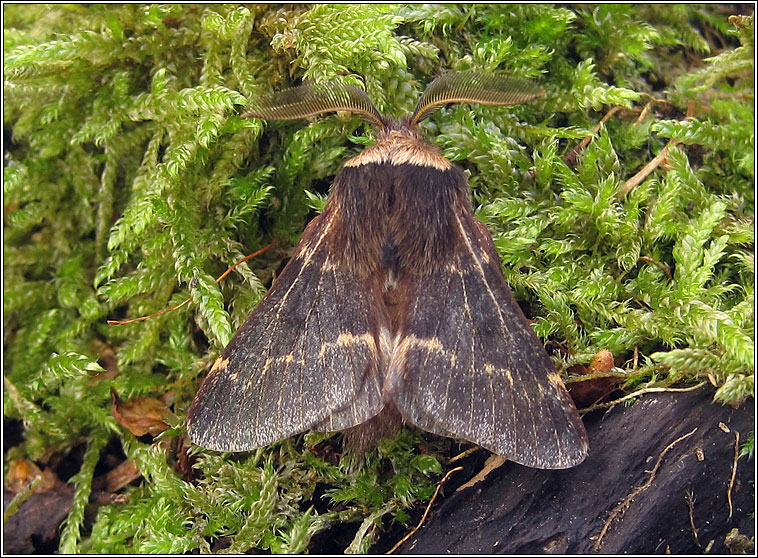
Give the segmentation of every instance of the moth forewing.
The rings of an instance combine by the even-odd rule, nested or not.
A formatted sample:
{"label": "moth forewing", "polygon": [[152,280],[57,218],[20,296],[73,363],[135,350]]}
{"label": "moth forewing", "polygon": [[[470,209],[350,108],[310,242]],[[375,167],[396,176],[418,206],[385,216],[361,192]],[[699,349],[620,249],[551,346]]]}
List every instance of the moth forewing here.
{"label": "moth forewing", "polygon": [[329,429],[343,429],[368,420],[382,409],[381,379],[371,317],[371,295],[365,282],[349,269],[340,268],[334,245],[336,215],[330,207],[309,224],[292,257],[268,293],[235,335],[216,362],[192,403],[187,421],[190,438],[198,445],[220,451],[245,451],[264,446],[319,425],[327,425]]}
{"label": "moth forewing", "polygon": [[212,449],[235,451],[254,449],[307,429],[330,430],[347,429],[346,438],[353,451],[360,453],[382,436],[391,434],[403,421],[438,434],[469,440],[521,464],[544,468],[566,468],[583,461],[589,447],[583,425],[547,353],[508,290],[490,233],[473,215],[466,176],[423,139],[415,124],[445,103],[466,101],[490,104],[515,104],[539,96],[541,90],[522,80],[466,73],[443,76],[429,86],[414,114],[394,121],[382,117],[362,92],[341,85],[298,88],[260,102],[258,116],[269,118],[298,118],[342,110],[359,113],[379,126],[376,143],[345,163],[335,180],[324,212],[308,225],[291,259],[271,289],[220,356],[190,407],[187,429],[193,442]]}
{"label": "moth forewing", "polygon": [[395,404],[411,422],[429,431],[469,440],[521,464],[543,468],[566,468],[581,462],[587,454],[588,445],[583,426],[551,361],[506,286],[494,246],[483,224],[474,217],[466,200],[461,200],[456,212],[457,250],[449,263],[424,278],[423,283],[415,287],[404,332],[404,347],[401,353],[402,362],[390,369],[403,374],[389,378]]}

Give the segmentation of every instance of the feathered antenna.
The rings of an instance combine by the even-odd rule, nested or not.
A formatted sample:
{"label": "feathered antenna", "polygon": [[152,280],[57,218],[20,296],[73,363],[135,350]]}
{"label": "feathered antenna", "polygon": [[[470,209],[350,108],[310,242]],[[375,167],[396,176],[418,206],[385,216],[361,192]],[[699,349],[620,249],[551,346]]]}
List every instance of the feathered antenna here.
{"label": "feathered antenna", "polygon": [[415,125],[446,104],[467,102],[488,105],[496,105],[501,106],[522,104],[544,95],[544,91],[530,81],[524,79],[472,72],[451,72],[436,78],[427,88],[419,101],[410,123]]}
{"label": "feathered antenna", "polygon": [[312,84],[295,87],[283,90],[258,100],[256,106],[246,112],[243,116],[253,116],[266,120],[292,120],[303,119],[327,113],[343,111],[354,113],[379,126],[384,125],[382,116],[374,106],[365,92],[352,85],[335,82],[321,84]]}

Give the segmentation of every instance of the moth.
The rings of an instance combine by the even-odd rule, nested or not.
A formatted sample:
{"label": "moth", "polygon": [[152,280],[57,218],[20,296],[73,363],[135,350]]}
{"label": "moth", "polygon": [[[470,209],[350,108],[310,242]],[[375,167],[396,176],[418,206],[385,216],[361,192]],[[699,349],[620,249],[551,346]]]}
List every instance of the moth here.
{"label": "moth", "polygon": [[585,458],[589,449],[585,429],[554,365],[506,285],[499,258],[488,230],[474,215],[466,175],[423,138],[418,124],[443,105],[466,102],[493,105],[515,105],[537,98],[544,93],[528,80],[460,71],[443,75],[428,85],[413,114],[394,119],[382,116],[362,90],[346,84],[307,85],[285,90],[260,101],[250,114],[266,120],[302,119],[332,112],[353,112],[377,127],[376,142],[345,162],[335,179],[323,212],[308,224],[293,254],[269,291],[215,362],[188,410],[187,429],[193,443],[217,451],[244,451],[265,446],[306,430],[345,432],[349,448],[361,453],[383,436],[393,433],[403,421],[435,434],[470,441],[511,460],[530,467],[553,469],[573,467]]}

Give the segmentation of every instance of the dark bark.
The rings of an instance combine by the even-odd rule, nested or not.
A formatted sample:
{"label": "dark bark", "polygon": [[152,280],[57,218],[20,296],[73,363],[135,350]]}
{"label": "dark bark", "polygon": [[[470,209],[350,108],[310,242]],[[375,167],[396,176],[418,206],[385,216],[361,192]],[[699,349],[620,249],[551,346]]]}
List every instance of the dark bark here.
{"label": "dark bark", "polygon": [[[510,462],[495,470],[474,486],[455,491],[449,484],[445,490],[449,495],[415,535],[396,552],[433,554],[612,553],[638,554],[655,553],[702,553],[710,545],[710,553],[729,553],[725,537],[735,526],[743,536],[754,537],[754,461],[746,457],[739,458],[731,496],[733,513],[729,519],[728,494],[735,455],[735,431],[740,433],[740,446],[754,429],[754,408],[752,398],[743,410],[712,403],[712,391],[704,388],[692,392],[646,395],[629,407],[620,404],[607,413],[595,412],[584,418],[590,439],[590,454],[584,463],[571,469],[552,471],[527,468]],[[666,450],[650,486],[637,494],[611,524],[597,548],[597,538],[615,508],[637,489],[645,485],[660,456],[669,445],[696,428],[695,432]],[[691,515],[688,494],[694,497]]]}
{"label": "dark bark", "polygon": [[[73,489],[60,481],[56,481],[55,486],[49,490],[33,493],[21,506],[16,513],[5,522],[3,528],[3,554],[15,554],[52,553],[57,549],[59,534],[59,526],[71,510],[73,498]],[[15,494],[6,489],[4,493],[4,510],[10,502]]]}

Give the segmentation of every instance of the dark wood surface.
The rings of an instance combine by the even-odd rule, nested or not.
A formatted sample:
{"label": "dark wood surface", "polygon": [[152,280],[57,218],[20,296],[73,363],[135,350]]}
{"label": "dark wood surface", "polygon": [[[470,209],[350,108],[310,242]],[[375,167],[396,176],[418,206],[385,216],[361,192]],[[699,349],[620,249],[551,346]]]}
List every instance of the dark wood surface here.
{"label": "dark wood surface", "polygon": [[[731,492],[733,516],[729,517],[728,493],[734,464],[735,432],[740,432],[740,446],[754,429],[754,402],[751,398],[741,410],[711,402],[713,391],[705,386],[693,392],[646,395],[630,406],[619,405],[607,412],[597,411],[584,418],[592,446],[587,460],[573,469],[552,471],[532,469],[507,462],[473,486],[456,491],[454,478],[445,488],[446,496],[419,530],[397,553],[448,554],[519,554],[622,553],[626,554],[703,553],[730,553],[724,539],[734,527],[749,537],[754,536],[754,460],[746,456],[739,459]],[[610,524],[598,547],[598,537],[615,508],[627,499],[628,507]],[[650,472],[665,450],[653,480],[646,489],[640,490],[650,480]]]}

